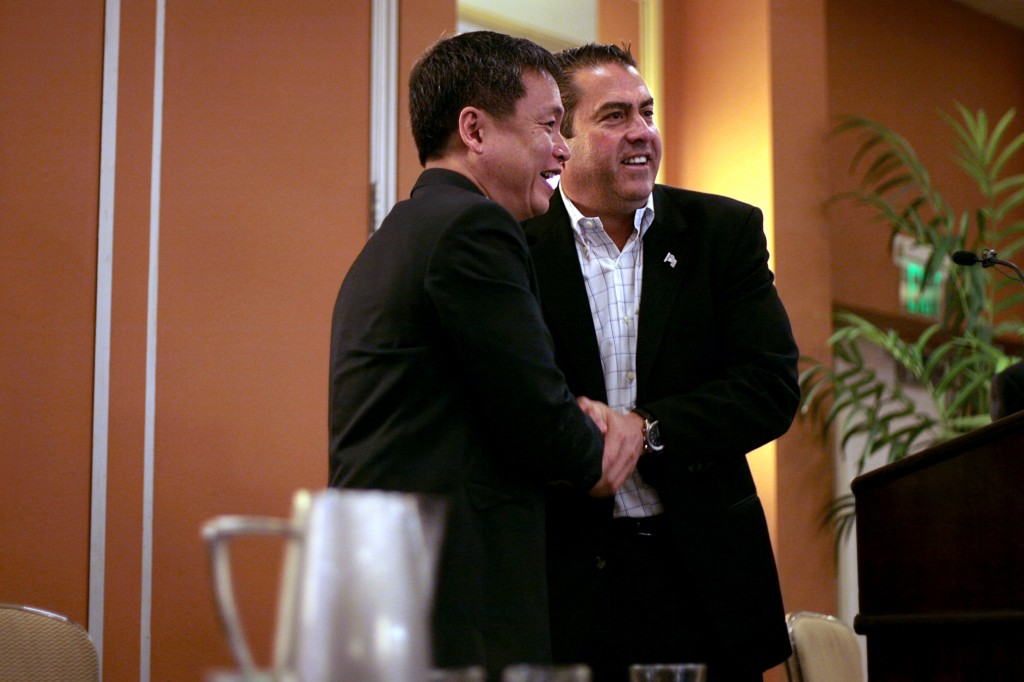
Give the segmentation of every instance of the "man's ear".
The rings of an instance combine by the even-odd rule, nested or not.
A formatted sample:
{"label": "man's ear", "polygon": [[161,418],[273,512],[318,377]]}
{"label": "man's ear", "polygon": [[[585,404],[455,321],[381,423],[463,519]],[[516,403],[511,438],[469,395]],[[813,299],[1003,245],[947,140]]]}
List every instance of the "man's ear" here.
{"label": "man's ear", "polygon": [[482,152],[484,131],[490,119],[485,112],[475,107],[467,106],[461,110],[458,121],[458,133],[463,144],[470,150],[478,154]]}

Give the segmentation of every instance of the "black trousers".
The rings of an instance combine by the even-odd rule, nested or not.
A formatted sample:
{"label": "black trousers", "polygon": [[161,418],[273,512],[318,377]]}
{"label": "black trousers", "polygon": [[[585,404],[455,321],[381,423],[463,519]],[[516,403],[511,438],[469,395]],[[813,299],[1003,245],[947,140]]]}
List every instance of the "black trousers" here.
{"label": "black trousers", "polygon": [[555,657],[565,662],[584,661],[593,669],[593,682],[628,682],[628,667],[635,663],[705,663],[708,667],[708,682],[762,682],[762,672],[744,666],[741,652],[723,651],[711,630],[709,606],[700,599],[699,586],[685,574],[684,562],[664,520],[660,518],[639,523],[616,519],[605,556],[597,558],[603,594],[592,595],[601,604],[592,612],[597,623],[553,623],[554,629],[574,627],[591,633],[587,642],[576,642],[577,651],[559,651],[559,636],[555,633]]}

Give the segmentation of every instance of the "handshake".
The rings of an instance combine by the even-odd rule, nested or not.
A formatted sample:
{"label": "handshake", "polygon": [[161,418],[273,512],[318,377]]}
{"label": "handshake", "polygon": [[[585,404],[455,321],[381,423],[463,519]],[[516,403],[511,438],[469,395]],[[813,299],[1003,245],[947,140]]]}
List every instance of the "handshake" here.
{"label": "handshake", "polygon": [[588,493],[594,497],[607,497],[613,495],[625,482],[635,469],[638,459],[644,451],[644,419],[634,412],[619,413],[603,403],[578,396],[577,401],[583,412],[593,420],[604,436],[604,446],[602,462],[602,477]]}

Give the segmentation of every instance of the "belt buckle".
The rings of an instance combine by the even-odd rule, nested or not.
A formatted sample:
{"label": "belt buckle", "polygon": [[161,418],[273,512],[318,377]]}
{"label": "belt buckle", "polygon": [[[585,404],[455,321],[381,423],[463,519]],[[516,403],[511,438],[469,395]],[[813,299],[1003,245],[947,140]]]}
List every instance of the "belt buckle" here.
{"label": "belt buckle", "polygon": [[635,535],[643,537],[654,537],[658,535],[654,527],[653,520],[656,517],[641,517],[635,520]]}

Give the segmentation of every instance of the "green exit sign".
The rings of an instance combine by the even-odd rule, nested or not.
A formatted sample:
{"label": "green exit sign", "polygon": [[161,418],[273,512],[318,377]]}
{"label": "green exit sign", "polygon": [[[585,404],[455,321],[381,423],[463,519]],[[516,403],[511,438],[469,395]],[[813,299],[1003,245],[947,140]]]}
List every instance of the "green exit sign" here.
{"label": "green exit sign", "polygon": [[926,282],[924,265],[907,259],[901,262],[900,300],[901,308],[906,312],[927,317],[938,318],[940,314],[943,278],[943,272],[933,272]]}

